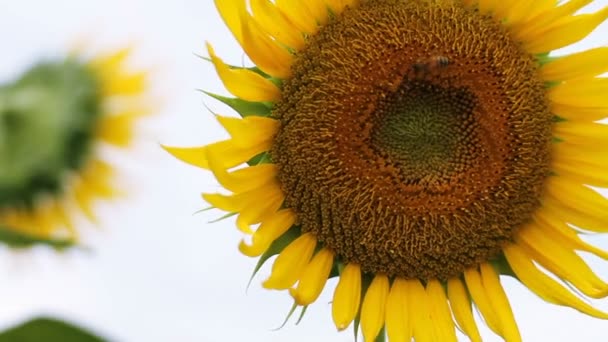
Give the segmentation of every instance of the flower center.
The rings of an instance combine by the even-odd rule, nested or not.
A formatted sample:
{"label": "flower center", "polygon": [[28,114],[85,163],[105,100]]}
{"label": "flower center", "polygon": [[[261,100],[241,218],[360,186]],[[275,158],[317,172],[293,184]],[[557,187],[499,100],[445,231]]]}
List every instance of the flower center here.
{"label": "flower center", "polygon": [[99,102],[99,86],[91,71],[83,64],[74,60],[67,60],[56,63],[47,63],[36,66],[12,84],[0,86],[0,166],[0,206],[32,205],[36,196],[42,193],[61,191],[62,180],[68,171],[78,169],[86,157],[92,140],[93,130],[100,113]]}
{"label": "flower center", "polygon": [[311,232],[344,261],[359,263],[364,271],[420,279],[445,279],[459,274],[465,269],[491,259],[499,254],[503,243],[511,239],[515,230],[530,219],[532,212],[537,208],[549,167],[552,117],[546,101],[544,84],[537,74],[537,62],[514,41],[500,23],[454,1],[417,1],[371,0],[335,18],[310,40],[305,50],[299,53],[293,68],[293,77],[283,82],[283,99],[276,104],[273,114],[282,123],[272,148],[272,157],[279,167],[279,177],[286,195],[286,204],[297,212],[303,231]]}

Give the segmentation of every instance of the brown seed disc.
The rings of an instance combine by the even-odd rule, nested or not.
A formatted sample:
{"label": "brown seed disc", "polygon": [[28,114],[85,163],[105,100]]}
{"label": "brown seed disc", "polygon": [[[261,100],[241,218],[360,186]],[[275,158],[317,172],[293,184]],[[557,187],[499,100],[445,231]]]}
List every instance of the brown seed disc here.
{"label": "brown seed disc", "polygon": [[296,56],[292,78],[284,81],[282,100],[276,104],[273,114],[282,123],[271,152],[273,160],[279,167],[279,177],[286,195],[286,205],[296,211],[303,231],[311,232],[344,261],[359,263],[364,271],[420,279],[446,279],[499,254],[503,243],[511,239],[516,229],[529,220],[539,201],[549,168],[552,118],[545,95],[545,87],[537,72],[537,62],[514,40],[500,23],[454,1],[422,1],[372,0],[335,18],[307,43],[307,47]]}

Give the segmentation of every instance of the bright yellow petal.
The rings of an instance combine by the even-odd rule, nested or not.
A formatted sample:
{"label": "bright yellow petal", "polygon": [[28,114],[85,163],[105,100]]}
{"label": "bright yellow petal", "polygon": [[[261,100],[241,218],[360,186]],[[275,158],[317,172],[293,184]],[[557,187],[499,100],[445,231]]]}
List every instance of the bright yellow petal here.
{"label": "bright yellow petal", "polygon": [[599,145],[603,145],[608,144],[608,125],[599,123],[575,121],[563,121],[554,125],[554,131],[555,135],[564,140],[565,140],[566,144],[583,145],[590,145],[595,147]]}
{"label": "bright yellow petal", "polygon": [[572,0],[564,3],[563,5],[555,7],[549,10],[544,11],[524,24],[515,29],[514,34],[518,37],[525,39],[525,37],[533,36],[537,34],[545,28],[553,24],[560,19],[565,19],[573,14],[581,8],[593,1],[594,0]]}
{"label": "bright yellow petal", "polygon": [[547,195],[569,207],[584,214],[591,216],[605,218],[604,222],[608,222],[608,200],[597,192],[587,187],[562,177],[548,177],[546,184]]}
{"label": "bright yellow petal", "polygon": [[345,330],[355,318],[359,310],[361,293],[361,273],[360,266],[353,263],[349,263],[344,268],[340,275],[339,281],[334,293],[332,305],[332,318],[338,330]]}
{"label": "bright yellow petal", "polygon": [[242,45],[243,49],[254,63],[263,71],[267,74],[275,77],[284,79],[290,77],[291,73],[291,65],[293,61],[293,57],[285,48],[281,46],[266,33],[262,29],[258,23],[244,10],[241,14],[241,22],[243,33],[243,40]]}
{"label": "bright yellow petal", "polygon": [[459,278],[449,278],[447,288],[448,292],[448,296],[454,317],[459,326],[472,342],[481,342],[481,337],[472,313],[471,301],[462,282]]}
{"label": "bright yellow petal", "polygon": [[262,255],[270,246],[274,241],[286,232],[292,227],[296,220],[296,214],[290,209],[284,209],[275,213],[262,222],[260,226],[253,235],[251,245],[248,245],[244,240],[239,243],[239,250],[244,254],[251,257],[256,257]]}
{"label": "bright yellow petal", "polygon": [[278,129],[280,124],[279,120],[257,116],[250,116],[245,118],[227,117],[216,115],[216,117],[219,122],[230,135],[235,146],[240,147],[246,147],[263,143],[272,140]]}
{"label": "bright yellow petal", "polygon": [[224,21],[226,25],[230,30],[233,34],[239,43],[243,42],[241,22],[239,17],[239,13],[246,9],[246,4],[244,0],[214,0],[218,12]]}
{"label": "bright yellow petal", "polygon": [[326,24],[329,19],[328,7],[324,0],[308,0],[304,2],[312,15],[318,23],[322,26]]}
{"label": "bright yellow petal", "polygon": [[324,248],[316,254],[305,268],[298,282],[296,289],[290,292],[298,305],[308,305],[312,303],[317,299],[324,287],[330,274],[333,264],[334,257],[332,252],[328,249]]}
{"label": "bright yellow petal", "polygon": [[547,212],[548,215],[551,215],[556,217],[563,221],[576,226],[583,230],[595,232],[608,232],[608,226],[606,226],[606,219],[605,215],[597,216],[592,216],[584,210],[584,203],[582,208],[575,209],[570,206],[565,205],[562,201],[553,198],[549,196],[545,196],[542,206],[537,212]]}
{"label": "bright yellow petal", "polygon": [[516,242],[525,253],[545,268],[559,277],[567,281],[577,288],[586,295],[595,298],[602,298],[608,296],[608,284],[601,280],[581,258],[570,249],[564,247],[554,240],[551,235],[545,235],[535,224],[531,224],[527,227],[521,229],[516,237]]}
{"label": "bright yellow petal", "polygon": [[435,330],[440,341],[448,342],[451,341],[457,342],[455,327],[447,300],[444,288],[438,280],[434,279],[427,283],[426,291],[429,299],[429,304],[431,311],[431,316],[435,326]]}
{"label": "bright yellow petal", "polygon": [[592,49],[557,58],[542,66],[540,72],[543,79],[547,81],[566,81],[577,78],[591,78],[602,74],[608,71],[608,47],[601,47]]}
{"label": "bright yellow petal", "polygon": [[502,327],[501,327],[499,318],[493,309],[491,301],[483,285],[480,273],[476,269],[473,268],[465,270],[464,275],[467,287],[472,298],[480,312],[483,316],[488,327],[496,333],[501,335]]}
{"label": "bright yellow petal", "polygon": [[434,323],[432,320],[429,302],[430,301],[424,287],[419,280],[415,279],[410,280],[407,280],[410,293],[409,299],[410,298],[408,310],[411,314],[410,317],[412,324],[414,339],[417,342],[432,342],[439,341],[435,335],[435,328]]}
{"label": "bright yellow petal", "polygon": [[309,34],[313,34],[317,32],[318,28],[316,21],[313,15],[307,7],[305,2],[300,0],[276,0],[275,2],[277,6],[281,11],[301,32]]}
{"label": "bright yellow petal", "polygon": [[598,26],[608,18],[608,7],[591,14],[585,14],[564,18],[544,29],[536,32],[531,36],[519,37],[519,39],[526,42],[525,47],[528,52],[535,54],[549,52],[561,48],[579,41],[587,36]]}
{"label": "bright yellow petal", "polygon": [[99,139],[103,140],[108,143],[121,147],[125,147],[129,145],[133,136],[133,127],[135,119],[145,114],[143,112],[133,111],[129,111],[115,115],[106,115],[100,120],[96,135],[97,135]]}
{"label": "bright yellow petal", "polygon": [[378,335],[385,323],[386,301],[389,290],[389,281],[387,276],[382,274],[377,274],[372,281],[366,292],[362,305],[361,312],[361,327],[365,342],[366,341],[373,341]]}
{"label": "bright yellow petal", "polygon": [[608,117],[608,102],[604,105],[594,105],[592,104],[588,105],[584,104],[580,105],[571,105],[553,102],[551,106],[552,112],[556,115],[563,118],[574,121],[585,121],[589,122],[601,120],[602,119]]}
{"label": "bright yellow petal", "polygon": [[258,198],[256,202],[248,203],[239,213],[236,223],[239,230],[247,234],[252,234],[253,232],[251,228],[252,225],[260,223],[276,213],[276,211],[280,208],[284,201],[284,195],[281,188],[277,186],[267,187],[268,191]]}
{"label": "bright yellow petal", "polygon": [[264,185],[246,192],[233,194],[234,195],[210,194],[203,194],[203,199],[214,207],[229,212],[239,212],[249,206],[258,206],[263,205],[259,200],[259,199],[267,196],[272,193],[281,193],[279,184],[275,181],[270,181]]}
{"label": "bright yellow petal", "polygon": [[280,91],[278,87],[269,80],[255,72],[247,69],[231,68],[215,55],[214,51],[211,45],[207,44],[208,52],[218,74],[224,85],[229,92],[238,97],[247,101],[262,102],[267,101],[272,102],[277,101],[280,97]]}
{"label": "bright yellow petal", "polygon": [[555,0],[538,0],[534,1],[524,0],[512,0],[504,2],[510,2],[510,6],[506,9],[505,16],[506,21],[505,24],[516,30],[520,27],[525,27],[526,24],[538,15],[547,11],[555,6]]}
{"label": "bright yellow petal", "polygon": [[310,233],[306,233],[299,237],[285,248],[278,256],[273,265],[271,275],[262,285],[268,289],[277,289],[281,290],[288,289],[293,286],[300,277],[303,270],[309,262],[311,258],[317,243],[316,238]]}
{"label": "bright yellow petal", "polygon": [[415,313],[408,313],[408,302],[411,300],[407,281],[401,278],[395,278],[391,287],[386,304],[386,328],[389,341],[411,341],[412,335],[413,334],[410,315],[415,314]]}
{"label": "bright yellow petal", "polygon": [[608,314],[598,310],[580,299],[554,280],[536,268],[532,261],[526,255],[517,245],[511,244],[503,248],[504,254],[510,266],[521,282],[533,292],[546,301],[560,305],[568,306],[588,315],[599,318],[608,319]]}
{"label": "bright yellow petal", "polygon": [[137,73],[125,75],[116,75],[113,77],[104,77],[102,81],[102,97],[121,96],[128,96],[137,95],[143,93],[146,86],[146,80],[147,74],[142,72],[143,73]]}
{"label": "bright yellow petal", "polygon": [[563,245],[564,247],[574,249],[591,253],[605,260],[608,260],[608,252],[591,245],[581,239],[575,230],[556,217],[546,210],[538,210],[534,215],[534,219],[536,222],[538,229],[544,232],[545,235],[550,235],[559,243]]}
{"label": "bright yellow petal", "polygon": [[281,43],[297,51],[302,49],[306,43],[303,35],[285,16],[276,6],[276,5],[268,0],[251,0],[250,2],[254,18],[259,23],[263,30],[272,36]]}
{"label": "bright yellow petal", "polygon": [[486,292],[491,301],[492,306],[495,313],[500,322],[502,336],[506,342],[517,342],[521,341],[521,337],[510,304],[502,286],[498,275],[490,264],[486,263],[480,264],[480,271],[483,285]]}
{"label": "bright yellow petal", "polygon": [[263,164],[242,168],[228,173],[223,167],[218,167],[217,162],[214,156],[208,156],[209,167],[220,184],[226,189],[232,192],[237,193],[246,192],[255,188],[257,188],[276,178],[277,172],[277,166],[274,164]]}
{"label": "bright yellow petal", "polygon": [[549,89],[548,96],[553,103],[574,107],[608,107],[608,97],[604,95],[608,92],[608,78],[586,78],[582,79],[577,79],[557,85]]}

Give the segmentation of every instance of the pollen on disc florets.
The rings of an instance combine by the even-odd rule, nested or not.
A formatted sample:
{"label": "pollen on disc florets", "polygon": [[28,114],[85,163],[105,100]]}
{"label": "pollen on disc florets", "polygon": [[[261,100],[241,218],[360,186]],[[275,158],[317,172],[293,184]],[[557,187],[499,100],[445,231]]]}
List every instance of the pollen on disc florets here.
{"label": "pollen on disc florets", "polygon": [[0,207],[32,205],[34,200],[42,193],[52,193],[60,191],[63,179],[68,171],[78,169],[85,160],[93,138],[94,128],[101,111],[100,104],[100,84],[88,66],[75,59],[70,58],[62,61],[43,63],[34,67],[13,83],[0,87],[0,177]]}
{"label": "pollen on disc florets", "polygon": [[284,81],[282,100],[276,104],[273,114],[281,123],[272,151],[272,157],[279,167],[279,178],[286,196],[286,205],[296,210],[303,231],[312,233],[344,261],[359,263],[364,271],[413,278],[447,278],[461,273],[464,269],[493,258],[539,205],[539,200],[548,171],[552,116],[547,105],[544,85],[537,73],[537,62],[514,41],[500,23],[454,1],[422,1],[370,0],[336,18],[308,41],[307,47],[296,56],[292,78]]}

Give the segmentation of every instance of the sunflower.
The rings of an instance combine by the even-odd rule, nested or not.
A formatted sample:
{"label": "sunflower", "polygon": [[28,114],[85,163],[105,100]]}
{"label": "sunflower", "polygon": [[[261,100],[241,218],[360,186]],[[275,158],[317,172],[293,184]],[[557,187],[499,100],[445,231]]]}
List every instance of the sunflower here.
{"label": "sunflower", "polygon": [[0,87],[0,233],[2,241],[16,247],[23,247],[42,242],[57,247],[65,247],[73,244],[77,237],[77,232],[73,224],[74,212],[81,211],[90,219],[94,219],[93,204],[96,198],[112,198],[119,194],[112,184],[114,173],[112,166],[99,155],[98,144],[105,143],[120,148],[130,145],[134,123],[145,111],[141,101],[145,83],[145,73],[129,71],[126,65],[131,50],[123,49],[110,54],[102,55],[95,58],[85,58],[72,54],[66,57],[42,62],[34,66],[13,82]]}
{"label": "sunflower", "polygon": [[245,236],[238,249],[247,256],[260,257],[257,269],[276,254],[269,278],[262,284],[267,289],[288,290],[297,306],[305,308],[316,300],[330,277],[339,277],[332,303],[333,321],[339,330],[359,325],[366,341],[388,337],[390,341],[456,341],[456,327],[474,341],[482,341],[471,309],[475,307],[489,328],[509,342],[522,340],[499,275],[510,275],[547,302],[570,307],[591,316],[607,320],[608,315],[587,303],[583,297],[602,298],[608,296],[608,284],[599,278],[577,253],[583,251],[608,260],[608,253],[581,240],[580,233],[608,231],[608,201],[591,187],[608,187],[608,157],[598,146],[606,145],[608,126],[597,122],[608,115],[608,78],[598,77],[608,70],[608,48],[602,47],[558,57],[550,52],[581,40],[608,18],[608,7],[587,15],[576,12],[593,1],[466,0],[215,0],[217,10],[255,66],[247,68],[228,65],[207,45],[209,57],[225,87],[235,98],[212,95],[240,113],[243,118],[216,116],[231,138],[200,147],[187,148],[167,147],[177,158],[210,171],[230,194],[203,194],[204,199],[213,207],[238,216],[235,223]]}

